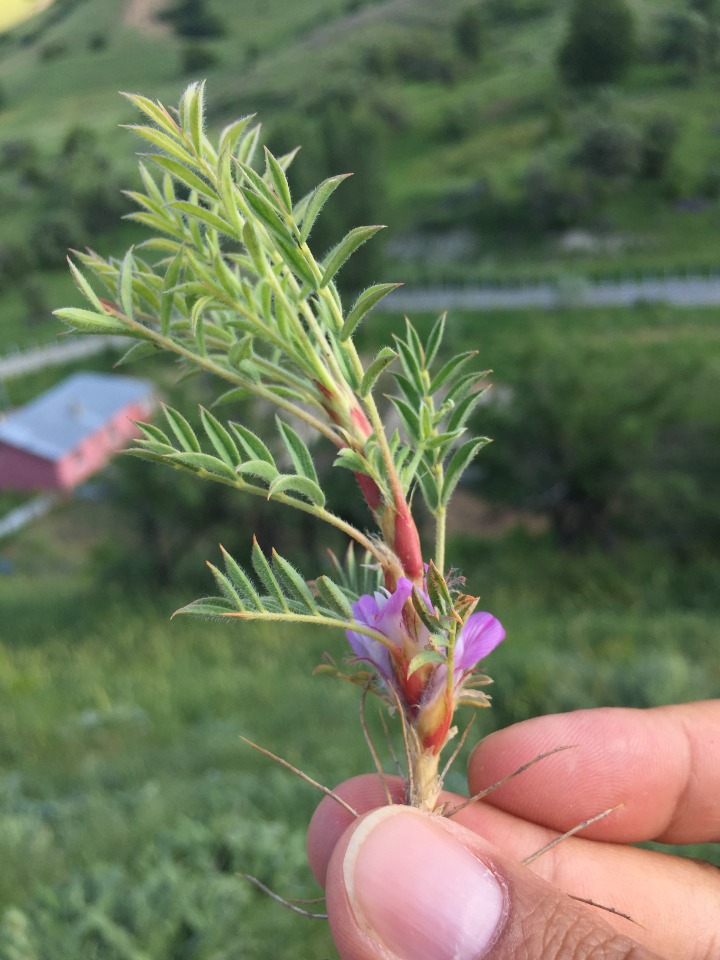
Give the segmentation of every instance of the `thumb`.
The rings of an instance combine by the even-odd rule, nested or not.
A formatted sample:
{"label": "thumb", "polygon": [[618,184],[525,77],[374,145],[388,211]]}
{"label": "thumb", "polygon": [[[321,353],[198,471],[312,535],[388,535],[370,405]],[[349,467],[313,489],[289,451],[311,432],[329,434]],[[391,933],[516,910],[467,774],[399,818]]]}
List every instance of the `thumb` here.
{"label": "thumb", "polygon": [[339,842],[329,864],[326,889],[328,911],[333,937],[343,960],[512,960],[519,957],[534,960],[653,960],[659,959],[610,926],[594,909],[575,901],[518,864],[497,854],[483,839],[450,821],[401,805],[383,807],[358,820]]}

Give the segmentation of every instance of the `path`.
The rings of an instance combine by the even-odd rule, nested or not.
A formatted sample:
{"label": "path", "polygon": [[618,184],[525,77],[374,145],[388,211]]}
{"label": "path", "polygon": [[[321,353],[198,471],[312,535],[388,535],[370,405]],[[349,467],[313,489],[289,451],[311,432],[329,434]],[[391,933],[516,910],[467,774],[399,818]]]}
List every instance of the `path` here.
{"label": "path", "polygon": [[664,303],[677,306],[709,306],[720,305],[720,276],[715,277],[651,278],[640,280],[606,281],[592,282],[571,278],[566,281],[509,286],[457,286],[420,288],[402,287],[387,297],[376,309],[383,309],[387,312],[420,310],[437,311],[449,309],[501,310],[508,309],[621,306],[633,306],[639,303]]}
{"label": "path", "polygon": [[0,381],[9,379],[50,366],[60,365],[72,360],[79,359],[99,353],[109,349],[117,349],[129,345],[127,338],[87,335],[79,337],[68,337],[48,345],[17,352],[8,356],[0,357]]}

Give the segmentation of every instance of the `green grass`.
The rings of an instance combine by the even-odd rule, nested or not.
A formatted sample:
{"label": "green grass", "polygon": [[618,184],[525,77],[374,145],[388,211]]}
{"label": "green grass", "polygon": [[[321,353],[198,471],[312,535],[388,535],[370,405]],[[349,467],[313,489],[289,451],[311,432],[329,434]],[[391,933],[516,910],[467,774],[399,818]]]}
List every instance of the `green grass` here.
{"label": "green grass", "polygon": [[[335,956],[325,926],[291,916],[234,875],[247,870],[290,897],[315,895],[304,861],[304,830],[318,797],[313,790],[240,743],[241,733],[277,752],[329,785],[371,766],[357,723],[358,692],[350,686],[310,674],[326,649],[342,658],[345,644],[340,634],[266,630],[168,617],[189,596],[128,597],[93,581],[85,561],[100,532],[115,537],[123,523],[99,504],[70,504],[18,537],[3,552],[15,561],[17,573],[0,579],[0,700],[0,944],[26,937],[37,960],[203,957]],[[606,704],[644,706],[713,696],[720,687],[713,604],[688,609],[679,596],[674,572],[648,556],[566,558],[553,552],[544,538],[517,533],[501,541],[467,536],[454,542],[454,551],[484,601],[505,623],[510,638],[492,657],[495,708],[480,716],[476,734],[542,712]],[[463,790],[462,759],[448,780],[451,788]]]}

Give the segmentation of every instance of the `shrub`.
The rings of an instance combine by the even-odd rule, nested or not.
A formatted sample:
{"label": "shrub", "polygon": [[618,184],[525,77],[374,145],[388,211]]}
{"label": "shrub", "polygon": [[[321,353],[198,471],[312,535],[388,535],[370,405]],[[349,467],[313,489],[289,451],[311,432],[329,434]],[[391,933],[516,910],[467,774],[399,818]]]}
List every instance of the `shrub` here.
{"label": "shrub", "polygon": [[574,158],[576,163],[588,172],[599,178],[611,180],[630,179],[639,172],[642,160],[642,143],[640,135],[634,127],[627,123],[600,117],[590,122],[584,132]]}
{"label": "shrub", "polygon": [[634,18],[625,0],[605,0],[601,4],[595,0],[572,0],[566,36],[557,54],[557,65],[562,78],[567,85],[582,87],[616,82],[624,77],[634,60],[636,53],[635,23]]}
{"label": "shrub", "polygon": [[484,18],[479,6],[475,5],[468,7],[460,13],[453,25],[453,35],[456,48],[465,59],[472,62],[477,62],[481,57],[483,46]]}
{"label": "shrub", "polygon": [[674,117],[667,115],[659,115],[650,121],[644,132],[641,149],[640,175],[647,179],[658,180],[663,178],[668,169],[678,137],[678,124]]}
{"label": "shrub", "polygon": [[206,45],[196,43],[192,43],[184,46],[181,51],[181,70],[183,74],[195,74],[209,69],[215,66],[218,61],[218,57],[216,53]]}
{"label": "shrub", "polygon": [[177,2],[159,15],[160,18],[171,24],[178,35],[185,38],[200,39],[208,39],[223,36],[225,28],[220,18],[209,10],[205,0],[177,0]]}
{"label": "shrub", "polygon": [[610,341],[604,347],[575,337],[541,333],[525,341],[506,368],[511,373],[500,401],[482,408],[483,429],[504,441],[488,449],[482,492],[496,500],[545,512],[558,542],[567,547],[591,543],[608,546],[625,534],[657,540],[670,549],[701,540],[710,545],[720,529],[720,513],[715,502],[712,478],[718,468],[720,413],[712,402],[713,380],[718,376],[711,357],[703,360],[662,347],[662,352],[627,347]]}

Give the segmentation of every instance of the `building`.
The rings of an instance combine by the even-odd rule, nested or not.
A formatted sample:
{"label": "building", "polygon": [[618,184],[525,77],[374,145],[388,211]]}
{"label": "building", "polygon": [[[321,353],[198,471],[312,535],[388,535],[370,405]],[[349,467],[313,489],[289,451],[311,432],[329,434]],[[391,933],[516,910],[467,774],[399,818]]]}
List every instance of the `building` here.
{"label": "building", "polygon": [[69,377],[28,404],[0,420],[0,489],[29,490],[70,490],[104,467],[112,454],[121,449],[139,432],[133,421],[147,420],[156,403],[152,385],[139,379],[111,374],[79,373]]}

